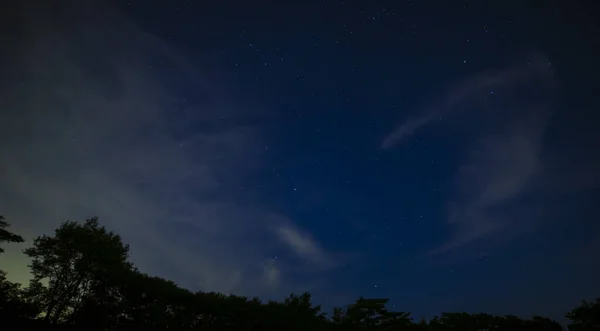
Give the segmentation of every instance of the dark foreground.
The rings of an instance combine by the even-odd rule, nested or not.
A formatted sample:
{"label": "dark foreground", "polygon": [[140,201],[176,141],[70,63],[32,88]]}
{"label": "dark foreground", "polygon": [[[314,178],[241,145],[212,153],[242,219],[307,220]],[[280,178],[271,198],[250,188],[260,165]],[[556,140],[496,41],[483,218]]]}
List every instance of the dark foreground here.
{"label": "dark foreground", "polygon": [[[443,313],[429,321],[412,319],[410,312],[396,312],[386,309],[387,299],[368,299],[362,298],[344,307],[337,308],[328,314],[321,311],[321,307],[312,303],[310,294],[290,295],[282,301],[262,301],[258,299],[217,293],[195,292],[182,288],[171,281],[141,273],[128,259],[128,245],[123,244],[120,237],[100,226],[96,217],[83,223],[65,222],[51,236],[45,235],[35,239],[32,246],[23,251],[31,258],[32,281],[24,288],[7,280],[5,273],[0,270],[0,330],[151,330],[262,331],[402,331],[555,331],[564,330],[561,325],[550,319],[537,316],[525,319],[514,316],[495,316],[483,313]],[[584,302],[566,314],[568,331],[600,331],[600,299],[590,302]],[[0,216],[0,242],[23,242],[23,238],[8,231],[8,224]]]}

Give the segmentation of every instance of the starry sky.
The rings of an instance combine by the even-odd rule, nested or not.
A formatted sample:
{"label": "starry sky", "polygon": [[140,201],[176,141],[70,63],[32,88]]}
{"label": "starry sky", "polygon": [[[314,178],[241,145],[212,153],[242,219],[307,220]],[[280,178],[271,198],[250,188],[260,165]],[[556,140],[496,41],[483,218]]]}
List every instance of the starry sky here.
{"label": "starry sky", "polygon": [[[527,5],[522,1],[140,1],[31,1],[3,10],[0,94],[0,211],[26,239],[49,232],[64,220],[81,220],[94,215],[131,245],[131,258],[142,271],[165,277],[191,289],[280,299],[290,292],[308,291],[326,308],[350,303],[359,296],[391,298],[393,308],[427,318],[446,310],[530,316],[535,313],[559,319],[581,300],[600,296],[600,228],[597,204],[600,192],[598,111],[600,28],[593,18],[598,8],[592,1],[552,1]],[[0,264],[14,281],[27,281],[27,263],[18,246],[9,246]]]}

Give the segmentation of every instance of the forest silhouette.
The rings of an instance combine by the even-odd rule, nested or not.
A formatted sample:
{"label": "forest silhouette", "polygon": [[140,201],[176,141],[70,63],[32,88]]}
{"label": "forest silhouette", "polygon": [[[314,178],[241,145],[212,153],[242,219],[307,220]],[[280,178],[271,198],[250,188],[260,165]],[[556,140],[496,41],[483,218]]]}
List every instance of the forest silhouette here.
{"label": "forest silhouette", "polygon": [[[35,238],[32,245],[23,251],[31,260],[30,269],[33,277],[27,287],[7,280],[5,272],[0,270],[0,329],[5,330],[188,330],[258,330],[262,331],[337,330],[391,330],[437,331],[530,330],[541,331],[564,330],[560,324],[548,318],[535,316],[528,320],[515,316],[495,316],[483,313],[473,314],[461,312],[441,314],[429,320],[413,320],[410,313],[390,311],[386,308],[387,298],[361,298],[343,308],[335,308],[331,314],[323,312],[320,306],[312,304],[310,293],[291,294],[282,301],[263,301],[259,299],[211,292],[193,292],[180,287],[172,281],[142,273],[128,259],[129,246],[123,243],[120,236],[100,225],[95,217],[80,223],[69,221],[62,223],[51,236],[45,235]],[[565,315],[570,321],[566,328],[571,331],[600,330],[600,298],[590,302],[584,301]],[[23,243],[25,239],[9,230],[9,224],[0,215],[0,243]]]}

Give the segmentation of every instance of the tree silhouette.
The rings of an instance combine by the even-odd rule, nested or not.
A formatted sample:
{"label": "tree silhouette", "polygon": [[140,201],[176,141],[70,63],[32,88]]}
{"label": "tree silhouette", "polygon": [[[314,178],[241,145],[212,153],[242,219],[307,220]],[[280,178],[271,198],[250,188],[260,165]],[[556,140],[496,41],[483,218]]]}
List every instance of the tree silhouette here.
{"label": "tree silhouette", "polygon": [[[0,216],[0,243],[21,243],[25,241],[22,237],[7,230],[6,230],[10,225],[5,221],[5,217],[1,215]],[[4,248],[0,247],[0,253],[4,253]]]}
{"label": "tree silhouette", "polygon": [[[19,323],[21,329],[58,330],[138,330],[267,331],[500,331],[559,331],[563,328],[555,321],[537,315],[528,320],[509,315],[498,316],[482,313],[473,314],[462,312],[444,313],[430,320],[412,321],[410,313],[389,311],[386,306],[389,300],[385,298],[360,298],[345,308],[335,308],[329,319],[319,305],[313,305],[310,293],[291,294],[282,300],[263,302],[259,299],[211,292],[193,292],[183,288],[171,281],[140,272],[128,260],[128,249],[119,236],[100,225],[97,218],[91,218],[82,223],[66,221],[56,229],[53,236],[44,235],[35,239],[32,246],[24,251],[32,260],[30,267],[33,279],[25,290],[5,278],[6,274],[0,271],[0,322],[0,326]],[[593,302],[584,302],[566,315],[571,321],[569,331],[600,331],[600,298]],[[8,225],[2,217],[2,242],[19,242],[22,238],[5,230]]]}
{"label": "tree silhouette", "polygon": [[593,331],[600,330],[600,298],[596,298],[595,301],[591,302],[583,301],[580,306],[576,307],[565,316],[571,321],[568,327],[570,331]]}
{"label": "tree silhouette", "polygon": [[196,321],[197,314],[194,310],[194,294],[188,290],[181,288],[171,281],[166,280],[158,277],[154,277],[134,271],[131,271],[124,280],[119,289],[122,296],[119,315],[117,317],[117,324],[123,327],[167,328],[171,327],[184,328],[193,326]]}
{"label": "tree silhouette", "polygon": [[[122,243],[120,237],[100,226],[97,218],[90,218],[83,224],[67,221],[60,226],[52,237],[44,235],[35,239],[32,247],[24,251],[32,260],[30,267],[33,277],[28,290],[29,297],[39,302],[45,320],[51,323],[67,322],[79,313],[82,308],[92,302],[105,299],[112,289],[108,288],[111,279],[117,278],[133,267],[127,262],[128,252],[128,246]],[[49,285],[44,287],[44,281]]]}
{"label": "tree silhouette", "polygon": [[353,304],[348,307],[346,312],[339,308],[334,309],[332,321],[341,330],[391,330],[402,329],[412,324],[410,313],[404,312],[390,312],[385,306],[390,299],[380,298],[367,299],[361,297]]}
{"label": "tree silhouette", "polygon": [[[10,282],[6,277],[6,272],[0,269],[0,315],[4,316],[25,317],[30,317],[34,316],[36,311],[34,306],[23,299],[23,293],[20,284]],[[4,216],[0,215],[0,243],[21,243],[25,241],[21,236],[13,233],[7,230],[10,225],[5,220]],[[4,253],[4,249],[0,247],[0,253]]]}

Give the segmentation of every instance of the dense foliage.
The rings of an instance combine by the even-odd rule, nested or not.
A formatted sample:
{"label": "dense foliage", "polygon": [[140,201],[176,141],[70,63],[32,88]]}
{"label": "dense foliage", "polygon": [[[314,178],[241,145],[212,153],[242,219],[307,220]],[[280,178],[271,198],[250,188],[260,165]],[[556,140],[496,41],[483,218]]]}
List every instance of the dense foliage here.
{"label": "dense foliage", "polygon": [[[513,316],[494,316],[486,314],[444,313],[429,321],[413,321],[409,312],[393,312],[386,308],[387,299],[360,299],[345,308],[336,308],[329,317],[312,303],[310,294],[290,295],[281,302],[262,302],[258,299],[216,293],[194,292],[181,288],[171,281],[141,273],[128,260],[128,249],[119,236],[100,225],[96,217],[81,223],[67,221],[56,230],[53,236],[44,235],[35,239],[32,246],[23,251],[33,260],[30,265],[33,278],[28,286],[24,288],[7,280],[4,272],[0,272],[0,321],[3,329],[12,325],[14,329],[67,330],[120,330],[145,329],[208,330],[315,330],[374,330],[437,330],[442,331],[517,330],[563,330],[559,324],[547,318],[535,317],[526,320]],[[566,315],[571,321],[569,331],[600,330],[600,298],[593,302],[584,302]],[[23,238],[7,230],[8,224],[0,217],[0,242],[23,242]]]}

